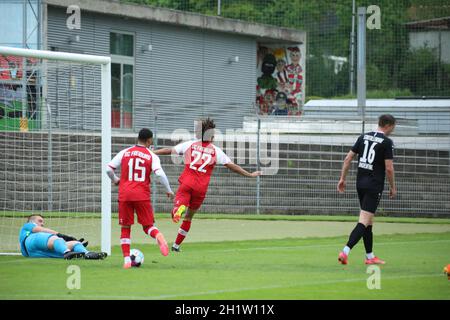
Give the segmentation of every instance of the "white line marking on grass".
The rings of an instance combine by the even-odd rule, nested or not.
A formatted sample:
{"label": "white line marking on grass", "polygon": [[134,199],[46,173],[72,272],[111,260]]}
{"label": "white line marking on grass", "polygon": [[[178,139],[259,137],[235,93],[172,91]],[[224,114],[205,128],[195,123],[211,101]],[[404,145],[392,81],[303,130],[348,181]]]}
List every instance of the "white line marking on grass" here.
{"label": "white line marking on grass", "polygon": [[[255,291],[275,289],[284,289],[300,287],[317,286],[331,284],[344,283],[359,282],[366,283],[367,279],[364,277],[362,278],[356,278],[335,280],[317,281],[312,281],[303,283],[299,283],[291,285],[275,285],[250,288],[229,289],[221,290],[215,290],[182,294],[170,294],[154,296],[131,296],[99,295],[92,295],[74,294],[66,297],[69,299],[116,299],[151,300],[156,300],[171,299],[183,297],[204,296],[226,293],[236,293],[248,291]],[[63,294],[56,295],[36,294],[15,294],[13,295],[0,295],[0,299],[13,299],[13,297],[21,299],[31,298],[48,299],[63,299],[67,296]],[[420,278],[443,277],[439,274],[419,274],[415,275],[404,275],[388,277],[383,277],[383,280],[390,280],[414,278]]]}
{"label": "white line marking on grass", "polygon": [[[283,289],[307,286],[316,286],[321,285],[341,283],[343,282],[347,283],[356,282],[360,281],[366,283],[367,279],[365,278],[354,278],[352,279],[348,279],[306,282],[306,283],[290,285],[275,285],[262,287],[252,288],[246,288],[226,290],[217,290],[185,294],[162,295],[150,298],[155,300],[178,298],[183,297],[187,297],[207,295],[211,295],[225,293],[234,293],[246,291],[254,291],[274,289]],[[442,277],[442,275],[434,274],[421,274],[417,275],[388,277],[383,277],[383,280],[391,280],[409,278],[438,277],[436,276]]]}
{"label": "white line marking on grass", "polygon": [[[257,247],[245,248],[226,249],[222,250],[219,249],[215,250],[205,250],[201,252],[221,252],[219,253],[228,252],[242,251],[257,250],[288,249],[307,249],[312,248],[335,247],[339,247],[339,244],[324,244],[322,245],[310,245],[288,246]],[[443,243],[450,242],[450,239],[446,240],[424,240],[418,241],[386,242],[376,242],[375,245],[398,245],[420,243]]]}
{"label": "white line marking on grass", "polygon": [[90,295],[76,294],[66,295],[63,293],[59,294],[50,295],[46,294],[17,294],[11,295],[5,296],[7,295],[0,295],[0,299],[4,300],[25,299],[37,299],[41,300],[54,299],[58,300],[69,299],[71,300],[76,299],[94,299],[92,300],[101,299],[116,299],[123,300],[127,299],[138,300],[149,300],[148,298],[140,296],[117,296],[95,295]]}
{"label": "white line marking on grass", "polygon": [[23,262],[38,262],[43,261],[41,262],[47,261],[45,262],[52,261],[58,261],[63,259],[61,258],[29,258],[21,257],[23,258],[4,261],[0,261],[0,264],[5,264]]}
{"label": "white line marking on grass", "polygon": [[[219,253],[228,252],[244,251],[255,250],[270,250],[275,249],[279,250],[286,249],[305,249],[314,248],[335,247],[339,247],[339,244],[324,244],[322,245],[310,245],[288,246],[282,246],[262,247],[240,248],[230,249],[226,249],[202,250],[201,253],[208,252],[221,252]],[[424,240],[412,241],[390,242],[377,242],[376,245],[398,245],[420,243],[445,243],[450,242],[450,238],[446,240]],[[27,262],[31,260],[24,258],[22,259],[17,259],[6,261],[0,261],[0,265],[5,264],[21,262]],[[39,260],[33,259],[35,261]],[[307,240],[307,238],[304,239]]]}

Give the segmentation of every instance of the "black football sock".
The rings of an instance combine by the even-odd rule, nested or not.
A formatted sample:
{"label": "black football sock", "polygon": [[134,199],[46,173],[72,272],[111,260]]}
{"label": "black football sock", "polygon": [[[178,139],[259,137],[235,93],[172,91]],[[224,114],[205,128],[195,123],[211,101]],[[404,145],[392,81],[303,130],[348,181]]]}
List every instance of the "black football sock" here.
{"label": "black football sock", "polygon": [[365,231],[366,231],[366,227],[364,224],[360,223],[358,223],[351,233],[349,237],[349,239],[347,243],[347,246],[351,249],[355,246],[364,235]]}
{"label": "black football sock", "polygon": [[373,247],[373,240],[372,225],[368,225],[370,226],[367,226],[365,232],[363,236],[364,244],[367,255],[368,254],[372,253]]}

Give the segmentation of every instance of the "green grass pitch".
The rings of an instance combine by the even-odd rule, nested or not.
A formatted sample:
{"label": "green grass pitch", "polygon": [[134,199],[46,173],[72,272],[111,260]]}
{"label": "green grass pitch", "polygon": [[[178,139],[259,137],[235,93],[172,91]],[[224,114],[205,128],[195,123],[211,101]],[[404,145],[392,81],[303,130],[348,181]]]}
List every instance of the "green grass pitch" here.
{"label": "green grass pitch", "polygon": [[[0,256],[0,299],[167,299],[172,300],[195,299],[375,299],[450,299],[450,282],[443,273],[444,266],[450,263],[450,225],[447,220],[440,223],[418,223],[399,221],[379,222],[374,229],[374,252],[388,262],[380,268],[380,289],[368,289],[367,284],[370,275],[364,262],[364,249],[362,241],[351,252],[349,266],[338,265],[337,254],[347,240],[347,235],[355,225],[355,221],[307,221],[295,220],[291,221],[247,219],[195,219],[189,236],[182,247],[183,252],[163,257],[152,239],[143,237],[137,225],[133,230],[134,242],[131,247],[141,249],[145,255],[145,262],[142,267],[123,271],[120,247],[114,246],[112,256],[103,261],[40,259],[27,259],[20,256]],[[170,243],[173,239],[178,227],[165,218],[157,217],[158,226]],[[79,266],[81,289],[68,289],[67,283],[71,274],[67,272],[70,265]],[[117,226],[112,237],[117,237]]]}

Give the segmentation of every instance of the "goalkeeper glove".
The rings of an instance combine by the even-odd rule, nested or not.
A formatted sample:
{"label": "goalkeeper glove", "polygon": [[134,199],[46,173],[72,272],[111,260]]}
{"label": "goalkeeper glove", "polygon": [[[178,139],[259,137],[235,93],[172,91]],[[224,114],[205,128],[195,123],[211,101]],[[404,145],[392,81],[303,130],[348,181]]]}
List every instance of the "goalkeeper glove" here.
{"label": "goalkeeper glove", "polygon": [[76,241],[77,239],[71,236],[59,233],[55,235],[58,236],[60,238],[64,239],[66,242],[71,241]]}
{"label": "goalkeeper glove", "polygon": [[78,241],[85,247],[89,246],[88,245],[88,241],[84,241],[85,239],[84,238],[80,238]]}

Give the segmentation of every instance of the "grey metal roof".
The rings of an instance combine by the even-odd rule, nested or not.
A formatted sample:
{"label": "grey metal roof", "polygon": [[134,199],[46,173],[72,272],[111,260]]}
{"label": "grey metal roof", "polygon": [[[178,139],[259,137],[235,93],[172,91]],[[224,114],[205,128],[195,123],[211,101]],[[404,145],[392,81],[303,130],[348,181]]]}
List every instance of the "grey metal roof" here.
{"label": "grey metal roof", "polygon": [[224,18],[216,16],[210,16],[170,9],[153,7],[145,5],[123,3],[116,0],[43,0],[43,2],[53,6],[66,7],[73,5],[79,6],[82,11],[85,10],[92,12],[150,21],[171,24],[193,28],[197,28],[219,32],[231,33],[254,37],[259,41],[265,41],[269,42],[274,41],[290,42],[296,44],[306,42],[306,32],[294,29],[277,27],[263,24],[251,23],[239,20]]}
{"label": "grey metal roof", "polygon": [[450,29],[450,16],[448,17],[443,17],[432,19],[416,21],[405,23],[406,26],[410,29]]}

